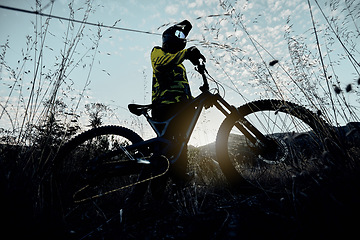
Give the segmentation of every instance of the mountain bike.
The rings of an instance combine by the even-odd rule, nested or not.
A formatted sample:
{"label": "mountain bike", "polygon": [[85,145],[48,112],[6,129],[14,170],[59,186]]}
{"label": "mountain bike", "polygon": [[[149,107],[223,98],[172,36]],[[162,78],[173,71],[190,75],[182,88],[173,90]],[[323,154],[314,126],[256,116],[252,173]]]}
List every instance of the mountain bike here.
{"label": "mountain bike", "polygon": [[[146,140],[130,129],[120,126],[101,126],[84,132],[75,137],[62,146],[54,162],[53,184],[61,202],[61,207],[65,221],[70,223],[81,217],[81,225],[85,226],[98,218],[106,222],[112,205],[116,204],[120,209],[130,201],[135,202],[139,199],[130,197],[135,195],[144,198],[150,184],[167,175],[169,171],[179,158],[180,154],[188,142],[203,109],[215,107],[226,116],[218,131],[216,139],[216,157],[220,168],[231,186],[240,190],[245,186],[259,187],[259,176],[264,175],[265,170],[280,165],[285,166],[282,170],[287,171],[287,166],[294,166],[294,161],[311,158],[313,150],[304,151],[306,145],[320,145],[322,130],[325,124],[321,117],[304,107],[287,101],[266,99],[250,102],[238,107],[229,104],[220,94],[219,88],[210,89],[208,79],[215,81],[208,73],[203,62],[194,68],[201,74],[203,83],[200,88],[201,94],[193,99],[182,109],[168,120],[161,122],[155,121],[150,115],[151,105],[128,104],[129,111],[138,116],[144,116],[156,134],[156,137]],[[189,117],[183,123],[181,127],[183,131],[176,131],[179,127],[178,119],[185,115]]]}

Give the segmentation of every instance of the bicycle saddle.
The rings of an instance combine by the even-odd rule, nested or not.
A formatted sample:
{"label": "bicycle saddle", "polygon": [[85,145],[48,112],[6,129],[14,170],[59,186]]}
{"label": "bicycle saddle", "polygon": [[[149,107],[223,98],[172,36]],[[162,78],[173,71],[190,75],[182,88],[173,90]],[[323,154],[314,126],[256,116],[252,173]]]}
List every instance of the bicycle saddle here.
{"label": "bicycle saddle", "polygon": [[133,104],[129,104],[128,107],[129,111],[134,114],[138,116],[139,116],[145,113],[151,109],[152,108],[152,104],[145,105]]}

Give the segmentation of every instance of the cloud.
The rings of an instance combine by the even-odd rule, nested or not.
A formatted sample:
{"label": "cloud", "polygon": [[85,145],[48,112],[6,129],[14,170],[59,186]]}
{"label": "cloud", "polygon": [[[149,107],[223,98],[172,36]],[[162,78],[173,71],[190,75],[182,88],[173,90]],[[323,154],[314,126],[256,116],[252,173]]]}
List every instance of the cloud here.
{"label": "cloud", "polygon": [[194,13],[195,16],[199,17],[203,17],[207,15],[205,10],[195,10]]}
{"label": "cloud", "polygon": [[170,5],[166,7],[165,10],[166,13],[171,15],[175,15],[178,11],[178,7],[179,9],[178,5]]}

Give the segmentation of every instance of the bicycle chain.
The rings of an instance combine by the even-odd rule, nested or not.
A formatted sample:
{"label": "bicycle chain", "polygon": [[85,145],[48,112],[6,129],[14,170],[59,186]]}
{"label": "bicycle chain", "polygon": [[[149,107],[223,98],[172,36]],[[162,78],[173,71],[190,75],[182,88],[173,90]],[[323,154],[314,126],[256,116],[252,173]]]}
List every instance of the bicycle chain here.
{"label": "bicycle chain", "polygon": [[92,196],[78,200],[75,200],[77,195],[83,191],[90,186],[89,184],[80,189],[73,194],[74,203],[81,203],[90,200],[98,198],[115,192],[120,191],[126,188],[132,187],[139,184],[149,181],[162,176],[166,174],[168,171],[170,167],[170,163],[168,159],[165,156],[164,158],[166,159],[167,163],[167,167],[164,172],[161,173],[155,176],[133,183],[130,184],[122,187],[110,190],[104,193],[102,193]]}

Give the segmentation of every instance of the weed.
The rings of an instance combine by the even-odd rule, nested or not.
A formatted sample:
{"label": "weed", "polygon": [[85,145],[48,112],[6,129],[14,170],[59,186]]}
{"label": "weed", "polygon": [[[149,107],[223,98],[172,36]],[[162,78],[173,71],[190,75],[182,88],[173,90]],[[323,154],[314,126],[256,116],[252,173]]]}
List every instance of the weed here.
{"label": "weed", "polygon": [[[166,217],[157,218],[155,212],[133,225],[119,221],[115,221],[116,217],[108,217],[106,231],[95,229],[103,237],[119,233],[130,236],[145,234],[159,238],[183,237],[195,232],[193,225],[204,231],[208,231],[200,221],[205,220],[219,238],[229,238],[247,234],[254,236],[260,234],[257,229],[280,230],[279,234],[288,237],[313,235],[330,235],[346,230],[350,234],[355,231],[353,219],[360,213],[357,201],[359,194],[359,127],[355,123],[329,130],[324,140],[325,148],[320,154],[309,158],[308,149],[301,150],[290,163],[268,166],[253,166],[253,169],[260,169],[251,179],[264,188],[258,195],[250,196],[230,191],[216,161],[212,146],[191,148],[189,152],[189,173],[195,177],[190,185],[182,189],[168,188],[165,193],[169,196],[170,208],[158,210]],[[48,192],[49,165],[61,145],[83,127],[79,121],[80,107],[86,95],[87,88],[91,83],[91,73],[98,50],[99,42],[102,37],[101,28],[91,36],[91,45],[81,44],[89,37],[84,24],[67,23],[59,56],[55,56],[53,68],[44,66],[56,46],[46,46],[47,39],[52,36],[51,29],[52,19],[38,16],[33,24],[35,34],[26,36],[26,43],[16,66],[10,66],[5,59],[11,44],[8,40],[0,46],[0,73],[5,72],[10,81],[3,81],[8,93],[6,100],[0,104],[0,118],[8,118],[11,129],[0,128],[0,186],[5,216],[8,221],[5,226],[15,237],[23,227],[28,235],[52,237],[57,234],[61,237],[65,230],[61,228],[61,221],[53,214],[53,201]],[[318,33],[315,52],[303,35],[293,35],[292,18],[288,18],[284,36],[287,46],[288,56],[278,60],[253,36],[244,22],[244,15],[228,1],[220,1],[220,6],[228,13],[220,17],[227,17],[236,31],[243,31],[259,58],[255,59],[248,56],[236,45],[241,39],[235,36],[230,44],[215,44],[212,39],[219,39],[223,20],[204,26],[208,34],[200,43],[207,48],[217,67],[232,83],[232,88],[246,100],[237,83],[233,81],[226,70],[219,63],[224,61],[230,66],[245,69],[248,74],[248,84],[254,88],[264,88],[264,97],[274,97],[293,101],[311,108],[328,122],[337,126],[343,123],[360,121],[356,109],[346,98],[359,94],[360,79],[357,75],[353,83],[339,79],[335,69],[337,62],[333,59],[336,40],[344,52],[340,54],[358,74],[358,56],[357,43],[360,35],[356,20],[360,19],[355,1],[346,1],[344,6],[330,0],[330,11],[334,13],[339,10],[347,12],[343,19],[336,17],[324,20],[329,24],[321,31],[317,28],[316,19],[312,17],[311,37]],[[112,112],[107,105],[95,103],[85,106],[92,127],[101,126],[103,117]],[[86,81],[81,90],[74,89],[71,73],[80,66],[87,70]],[[107,211],[99,208],[98,215],[119,214],[115,195],[107,199],[114,205],[109,205]],[[90,1],[86,1],[82,12],[85,23],[93,9]],[[43,7],[40,1],[36,1],[36,9],[52,9],[54,1]],[[74,20],[76,9],[72,0],[69,5],[70,18]],[[143,207],[155,205],[147,195]],[[228,54],[220,56],[214,52],[219,49]],[[139,226],[148,232],[140,233],[136,230]],[[347,23],[352,23],[357,27],[349,29]],[[133,126],[143,126],[134,120]],[[85,213],[82,218],[91,221]],[[270,56],[272,61],[265,60]]]}

